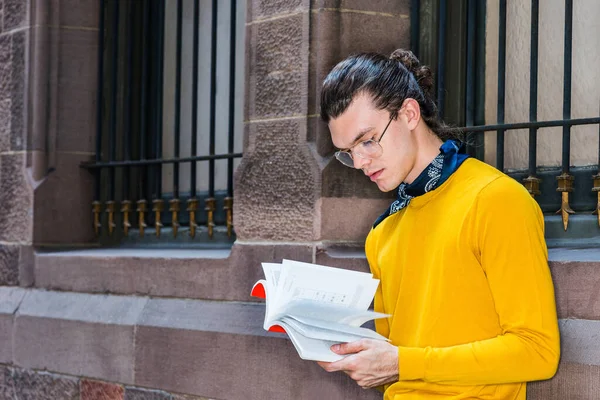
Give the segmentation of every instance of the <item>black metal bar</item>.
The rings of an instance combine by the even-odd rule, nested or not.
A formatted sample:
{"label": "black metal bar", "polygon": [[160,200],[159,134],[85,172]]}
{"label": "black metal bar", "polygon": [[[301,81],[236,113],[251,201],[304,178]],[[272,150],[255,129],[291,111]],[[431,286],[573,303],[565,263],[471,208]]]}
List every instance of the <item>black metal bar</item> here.
{"label": "black metal bar", "polygon": [[[474,126],[475,110],[475,84],[476,52],[476,39],[475,35],[476,31],[476,0],[468,0],[467,5],[467,21],[466,44],[466,64],[465,79],[466,83],[465,100],[465,126]],[[469,154],[474,154],[475,150],[470,140],[467,140],[467,150]]]}
{"label": "black metal bar", "polygon": [[466,115],[465,122],[466,126],[472,126],[474,122],[475,90],[475,47],[476,39],[475,35],[476,21],[476,0],[468,0],[467,19],[467,24],[466,67],[466,105],[465,103]]}
{"label": "black metal bar", "polygon": [[[98,55],[98,70],[97,79],[98,85],[97,89],[96,122],[96,148],[95,161],[100,163],[101,159],[102,148],[103,114],[102,115],[103,108],[104,66],[104,58],[105,14],[105,0],[100,0],[99,34]],[[98,170],[96,174],[94,196],[94,201],[100,201],[101,192],[101,180],[100,178],[101,170]]]}
{"label": "black metal bar", "polygon": [[[109,161],[114,161],[116,158],[116,134],[117,126],[118,78],[119,32],[119,24],[120,2],[114,2],[113,10],[114,14],[112,38],[113,42],[112,54],[111,77],[111,104],[110,121],[109,144]],[[114,200],[115,192],[115,168],[109,168],[109,183],[108,200]]]}
{"label": "black metal bar", "polygon": [[219,154],[199,156],[163,159],[147,159],[124,161],[102,162],[95,163],[95,162],[81,164],[81,168],[95,169],[109,167],[136,166],[143,166],[161,164],[170,164],[195,161],[207,161],[242,157],[243,153],[228,153],[226,154]]}
{"label": "black metal bar", "polygon": [[[193,76],[192,81],[192,110],[191,115],[192,119],[191,128],[191,153],[192,157],[197,156],[197,142],[198,132],[197,128],[198,116],[198,85],[199,51],[199,11],[200,7],[199,0],[194,0],[194,18],[193,27],[194,31],[193,36],[193,65],[192,72]],[[197,163],[193,160],[190,164],[191,172],[191,181],[190,198],[195,198],[197,190]]]}
{"label": "black metal bar", "polygon": [[600,123],[600,117],[593,117],[589,118],[573,119],[561,120],[553,120],[545,121],[527,122],[503,124],[486,125],[482,125],[460,128],[464,132],[479,132],[492,131],[501,129],[506,130],[526,129],[531,127],[538,128],[567,126],[587,125]]}
{"label": "black metal bar", "polygon": [[439,0],[439,11],[438,34],[438,49],[437,72],[437,98],[438,114],[440,118],[444,118],[445,87],[445,66],[446,50],[445,41],[447,26],[447,0]]}
{"label": "black metal bar", "polygon": [[[564,44],[564,76],[563,99],[563,119],[570,119],[571,113],[571,89],[572,67],[572,28],[573,6],[573,0],[565,0],[565,21]],[[570,167],[570,126],[563,126],[562,162],[562,169],[563,173],[569,173]]]}
{"label": "black metal bar", "polygon": [[[476,36],[479,40],[476,40],[476,63],[475,74],[476,78],[475,105],[475,109],[474,124],[479,125],[485,124],[485,57],[486,13],[486,1],[477,1],[476,4]],[[475,156],[482,161],[485,157],[485,139],[483,134],[475,135]]]}
{"label": "black metal bar", "polygon": [[[498,86],[497,109],[497,123],[501,126],[503,125],[505,117],[505,76],[506,54],[506,0],[500,0],[499,9],[499,39],[498,62]],[[497,159],[496,166],[500,171],[504,171],[504,129],[498,129],[497,134]]]}
{"label": "black metal bar", "polygon": [[[410,46],[413,53],[418,59],[419,55],[420,35],[420,0],[411,0],[410,11],[411,42]],[[235,7],[235,1],[232,0],[232,6]]]}
{"label": "black metal bar", "polygon": [[[149,21],[150,5],[147,1],[142,3],[143,9],[142,45],[142,51],[140,95],[140,161],[144,161],[146,158],[146,148],[147,126],[146,120],[147,116],[147,108],[148,102],[147,95],[148,73],[148,56],[149,30]],[[148,175],[148,171],[147,164],[137,164],[142,166],[140,173],[141,176],[139,180],[139,198],[143,199],[145,196],[146,182]]]}
{"label": "black metal bar", "polygon": [[[231,0],[231,14],[230,37],[230,66],[229,89],[229,132],[228,153],[234,153],[235,121],[235,91],[236,45],[236,4],[237,0]],[[234,167],[233,162],[233,158],[228,158],[227,169],[228,173],[227,178],[227,194],[230,198],[233,194],[233,171]],[[418,3],[419,0],[413,0],[413,4],[415,1]]]}
{"label": "black metal bar", "polygon": [[[212,0],[212,7],[211,38],[211,69],[210,92],[210,124],[209,155],[215,155],[215,145],[216,133],[215,129],[216,115],[216,86],[217,52],[217,14],[218,0]],[[215,164],[214,159],[209,159],[209,198],[214,198],[215,173]]]}
{"label": "black metal bar", "polygon": [[[537,107],[538,85],[538,36],[539,14],[539,0],[532,0],[531,23],[530,78],[530,103],[529,118],[532,122],[537,121]],[[534,127],[530,127],[529,132],[529,174],[532,178],[536,176],[537,157],[537,128]]]}
{"label": "black metal bar", "polygon": [[[127,71],[126,100],[124,117],[125,121],[124,124],[125,128],[124,137],[124,160],[131,160],[131,141],[133,125],[132,123],[133,119],[131,115],[132,111],[133,73],[133,55],[134,23],[134,8],[137,3],[133,2],[127,3],[129,11],[128,23],[129,25],[127,40]],[[129,196],[128,196],[130,180],[130,168],[126,167],[123,172],[123,199],[127,200]]]}
{"label": "black metal bar", "polygon": [[[182,19],[183,9],[182,0],[178,0],[177,3],[176,38],[176,61],[175,84],[175,91],[174,142],[174,157],[179,159],[180,149],[180,137],[181,131],[180,127],[181,109],[181,74],[182,52]],[[179,198],[179,163],[175,163],[173,167],[173,195],[175,199]],[[195,115],[194,109],[191,115]]]}
{"label": "black metal bar", "polygon": [[[154,139],[154,153],[156,158],[162,158],[163,104],[163,89],[164,43],[164,13],[165,5],[164,0],[159,0],[152,3],[156,4],[156,50],[155,57],[156,77],[155,119],[156,127]],[[159,200],[162,196],[162,165],[155,165],[155,189],[154,198]]]}

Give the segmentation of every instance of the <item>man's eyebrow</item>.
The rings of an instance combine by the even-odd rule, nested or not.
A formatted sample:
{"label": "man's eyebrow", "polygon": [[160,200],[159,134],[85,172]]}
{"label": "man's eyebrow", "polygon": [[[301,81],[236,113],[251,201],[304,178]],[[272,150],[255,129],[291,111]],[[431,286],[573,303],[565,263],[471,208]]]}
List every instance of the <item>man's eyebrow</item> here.
{"label": "man's eyebrow", "polygon": [[358,132],[350,146],[344,149],[340,149],[340,151],[346,151],[351,148],[366,134],[375,129],[374,127],[369,127],[363,129]]}

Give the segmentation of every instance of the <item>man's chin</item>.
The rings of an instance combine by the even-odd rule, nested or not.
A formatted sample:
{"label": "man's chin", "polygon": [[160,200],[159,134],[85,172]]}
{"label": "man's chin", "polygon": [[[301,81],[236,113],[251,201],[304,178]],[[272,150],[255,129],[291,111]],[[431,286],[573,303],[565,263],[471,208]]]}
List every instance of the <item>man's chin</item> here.
{"label": "man's chin", "polygon": [[389,186],[384,183],[386,182],[380,182],[382,183],[376,182],[376,186],[377,185],[379,190],[384,193],[389,192],[395,189],[394,187],[387,187]]}

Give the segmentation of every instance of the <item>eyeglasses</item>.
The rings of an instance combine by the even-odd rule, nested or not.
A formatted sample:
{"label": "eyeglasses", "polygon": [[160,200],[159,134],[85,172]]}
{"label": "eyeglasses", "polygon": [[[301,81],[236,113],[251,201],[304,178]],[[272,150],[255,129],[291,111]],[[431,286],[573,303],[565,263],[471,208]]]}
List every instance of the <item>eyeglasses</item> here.
{"label": "eyeglasses", "polygon": [[383,151],[380,143],[394,117],[391,117],[378,140],[372,139],[366,140],[358,143],[348,150],[341,150],[336,152],[335,155],[336,159],[346,166],[354,168],[354,155],[364,159],[374,159],[380,157]]}

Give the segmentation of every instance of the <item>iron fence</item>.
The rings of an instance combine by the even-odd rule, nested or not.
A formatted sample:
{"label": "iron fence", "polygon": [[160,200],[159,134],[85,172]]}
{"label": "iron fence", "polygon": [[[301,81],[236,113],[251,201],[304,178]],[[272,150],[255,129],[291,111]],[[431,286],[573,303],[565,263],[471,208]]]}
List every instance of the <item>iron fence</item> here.
{"label": "iron fence", "polygon": [[[142,237],[150,230],[159,238],[166,228],[176,237],[186,231],[192,239],[201,231],[211,240],[217,230],[232,240],[234,235],[232,222],[234,161],[243,155],[236,151],[236,84],[237,0],[168,0],[136,1],[100,0],[96,152],[95,161],[81,165],[96,174],[95,193],[92,208],[95,233],[111,241],[120,241],[130,236]],[[228,76],[217,79],[218,49],[224,45],[220,51],[228,52]],[[218,28],[224,25],[221,13],[228,17],[228,38],[218,38]],[[217,104],[217,88],[227,91],[227,99]],[[205,41],[202,33],[210,32],[210,42]],[[226,172],[219,179],[218,170]],[[218,129],[217,117],[223,122]],[[217,141],[222,151],[217,151]],[[204,18],[210,12],[210,20]]]}
{"label": "iron fence", "polygon": [[[414,53],[429,56],[428,63],[436,66],[437,99],[440,115],[443,119],[449,105],[458,108],[459,118],[452,122],[461,127],[470,139],[469,151],[480,159],[484,159],[483,136],[486,132],[496,132],[496,167],[523,182],[530,194],[536,198],[545,212],[557,211],[562,215],[564,230],[568,227],[569,215],[578,212],[586,213],[592,211],[597,215],[600,208],[600,143],[597,166],[571,167],[571,128],[578,126],[600,124],[600,117],[572,118],[573,12],[573,0],[565,0],[564,30],[562,119],[538,121],[539,46],[540,0],[531,0],[531,20],[529,66],[529,121],[507,123],[505,116],[506,105],[507,23],[507,0],[498,0],[498,30],[496,120],[494,124],[487,124],[483,115],[486,66],[485,62],[486,16],[487,2],[476,0],[461,0],[451,3],[446,0],[412,0],[411,5],[411,33],[411,45]],[[538,129],[549,127],[562,127],[562,160],[560,168],[538,166]],[[528,129],[528,166],[526,170],[516,170],[508,171],[505,167],[505,132],[518,129]],[[446,97],[458,89],[446,87],[449,81],[465,82],[457,105],[448,102]],[[447,51],[450,43],[460,50],[457,59],[449,60]],[[453,31],[448,30],[453,18],[466,22],[461,28]],[[454,8],[454,14],[449,11],[449,4]],[[431,54],[436,54],[436,60],[432,59]],[[486,32],[492,36],[496,32]]]}

